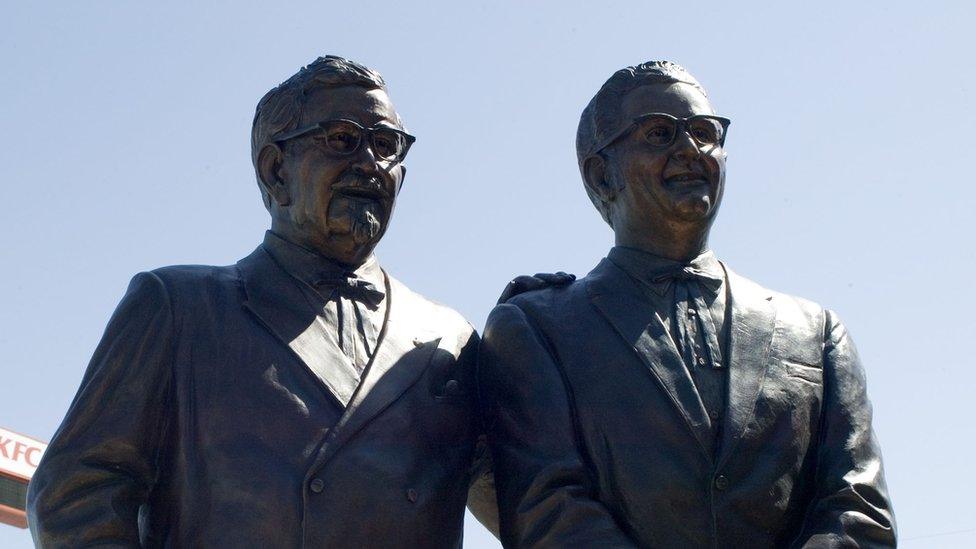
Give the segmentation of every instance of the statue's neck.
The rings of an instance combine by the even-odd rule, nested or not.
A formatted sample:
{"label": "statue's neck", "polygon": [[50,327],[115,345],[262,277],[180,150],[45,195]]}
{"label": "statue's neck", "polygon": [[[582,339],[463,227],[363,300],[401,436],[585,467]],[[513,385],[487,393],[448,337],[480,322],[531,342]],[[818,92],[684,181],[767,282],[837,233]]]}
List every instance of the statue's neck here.
{"label": "statue's neck", "polygon": [[616,231],[615,236],[615,244],[641,250],[657,256],[679,262],[687,262],[692,260],[708,250],[708,228],[701,230],[669,230],[665,228],[652,233],[631,233],[627,231]]}

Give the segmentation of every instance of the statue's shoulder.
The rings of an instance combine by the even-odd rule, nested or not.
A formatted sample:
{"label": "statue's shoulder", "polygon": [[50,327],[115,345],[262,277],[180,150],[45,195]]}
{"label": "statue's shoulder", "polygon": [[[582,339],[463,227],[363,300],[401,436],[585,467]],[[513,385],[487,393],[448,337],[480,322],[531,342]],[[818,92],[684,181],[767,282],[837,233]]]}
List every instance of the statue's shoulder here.
{"label": "statue's shoulder", "polygon": [[750,279],[729,270],[730,282],[732,286],[733,300],[751,299],[768,301],[775,312],[778,325],[786,329],[790,328],[815,331],[822,331],[826,317],[826,311],[824,307],[813,300],[770,289]]}
{"label": "statue's shoulder", "polygon": [[215,265],[184,264],[182,265],[171,265],[156,268],[150,271],[166,281],[179,282],[186,280],[198,280],[210,278],[217,278],[229,276],[237,277],[236,266],[232,265],[219,266]]}
{"label": "statue's shoulder", "polygon": [[149,272],[157,277],[173,291],[183,291],[199,289],[201,285],[224,284],[238,284],[239,274],[235,265],[220,266],[210,265],[188,265],[173,265],[156,268]]}
{"label": "statue's shoulder", "polygon": [[239,294],[241,289],[240,278],[236,266],[194,265],[173,265],[156,268],[135,277],[150,277],[156,281],[168,297],[175,310],[184,312],[192,316],[202,308],[209,309],[220,303],[231,303]]}

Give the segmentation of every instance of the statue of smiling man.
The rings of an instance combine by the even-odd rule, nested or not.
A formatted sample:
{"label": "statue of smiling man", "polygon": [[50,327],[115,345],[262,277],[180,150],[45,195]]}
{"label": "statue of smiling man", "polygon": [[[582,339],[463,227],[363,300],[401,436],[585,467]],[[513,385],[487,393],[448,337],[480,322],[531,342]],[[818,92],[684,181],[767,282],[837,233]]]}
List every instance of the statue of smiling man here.
{"label": "statue of smiling man", "polygon": [[583,111],[577,135],[578,159],[588,195],[616,235],[608,257],[582,280],[518,294],[492,311],[485,330],[480,370],[493,452],[503,542],[512,547],[894,547],[895,529],[861,365],[851,339],[836,314],[808,301],[768,290],[733,272],[708,249],[708,236],[724,192],[728,119],[717,115],[700,84],[687,71],[670,62],[651,62],[617,71]]}

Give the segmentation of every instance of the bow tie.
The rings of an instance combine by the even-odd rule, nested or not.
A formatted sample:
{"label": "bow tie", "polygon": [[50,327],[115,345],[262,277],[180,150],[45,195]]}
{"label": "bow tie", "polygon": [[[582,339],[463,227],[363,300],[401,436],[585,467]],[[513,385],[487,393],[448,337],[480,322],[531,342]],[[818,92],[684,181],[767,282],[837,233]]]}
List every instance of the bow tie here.
{"label": "bow tie", "polygon": [[[674,315],[677,332],[676,341],[683,357],[689,365],[702,367],[707,366],[716,369],[724,367],[715,323],[699,288],[700,285],[713,293],[717,292],[724,280],[689,263],[660,273],[652,278],[652,282],[669,286],[674,285]],[[700,333],[703,348],[699,349],[696,340],[695,332]]]}
{"label": "bow tie", "polygon": [[375,285],[365,280],[357,278],[353,275],[349,275],[339,278],[329,278],[317,280],[314,284],[315,288],[324,287],[331,288],[334,293],[351,300],[359,301],[366,304],[373,309],[377,308],[384,298],[385,293],[377,289]]}
{"label": "bow tie", "polygon": [[699,268],[691,264],[679,266],[673,269],[657,274],[650,279],[655,284],[664,284],[669,285],[675,281],[697,282],[713,292],[717,291],[723,282],[722,278]]}

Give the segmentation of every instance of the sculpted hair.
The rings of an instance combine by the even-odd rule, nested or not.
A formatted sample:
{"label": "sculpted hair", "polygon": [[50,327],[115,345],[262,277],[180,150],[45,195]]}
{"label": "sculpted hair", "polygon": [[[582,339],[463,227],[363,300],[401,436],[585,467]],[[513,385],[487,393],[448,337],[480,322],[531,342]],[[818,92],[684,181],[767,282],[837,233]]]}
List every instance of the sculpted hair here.
{"label": "sculpted hair", "polygon": [[701,85],[687,70],[675,63],[668,61],[649,61],[639,65],[627,67],[614,73],[604,84],[583,110],[578,127],[576,142],[576,147],[579,167],[584,178],[584,186],[591,201],[607,223],[612,225],[609,216],[609,207],[585,184],[584,161],[596,152],[596,148],[628,122],[620,119],[623,99],[627,93],[642,85],[665,83],[685,83],[694,87],[707,97],[707,93]]}
{"label": "sculpted hair", "polygon": [[[320,88],[331,88],[349,86],[386,90],[385,82],[379,73],[358,63],[341,57],[331,55],[318,58],[302,68],[295,74],[265,94],[258,103],[252,125],[251,144],[252,160],[256,170],[259,151],[276,136],[282,133],[296,129],[300,123],[307,98],[310,92]],[[264,202],[268,207],[270,198],[259,181]]]}

